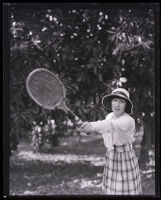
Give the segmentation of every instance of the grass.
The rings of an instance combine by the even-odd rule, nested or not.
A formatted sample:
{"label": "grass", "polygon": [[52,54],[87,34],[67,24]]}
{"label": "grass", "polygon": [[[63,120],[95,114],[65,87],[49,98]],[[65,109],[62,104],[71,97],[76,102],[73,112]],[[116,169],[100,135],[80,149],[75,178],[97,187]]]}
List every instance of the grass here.
{"label": "grass", "polygon": [[[56,195],[97,195],[101,194],[101,188],[103,167],[105,150],[102,140],[98,137],[86,136],[82,138],[82,142],[78,142],[78,137],[62,138],[61,142],[59,147],[49,148],[51,147],[47,146],[42,149],[42,153],[33,154],[31,147],[28,143],[21,143],[17,152],[11,157],[10,162],[10,195],[35,195],[33,196],[41,195],[45,196]],[[154,171],[148,171],[142,169],[141,171],[143,191],[143,195],[155,195],[155,190]]]}

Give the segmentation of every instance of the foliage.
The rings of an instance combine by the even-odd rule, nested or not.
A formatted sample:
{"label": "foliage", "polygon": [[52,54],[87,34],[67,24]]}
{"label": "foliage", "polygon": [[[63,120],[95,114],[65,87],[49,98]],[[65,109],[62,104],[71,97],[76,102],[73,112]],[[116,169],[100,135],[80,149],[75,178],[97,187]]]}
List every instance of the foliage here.
{"label": "foliage", "polygon": [[[73,133],[74,123],[69,119],[68,118],[61,123],[61,125],[57,122],[56,124],[56,121],[48,117],[47,121],[44,125],[43,121],[41,121],[38,123],[37,124],[34,120],[33,123],[33,125],[31,133],[32,137],[31,142],[31,146],[33,147],[33,151],[36,153],[37,152],[42,152],[42,148],[46,145],[44,144],[51,144],[54,148],[54,146],[58,146],[59,143],[58,138],[61,137],[65,136],[70,135]],[[65,128],[66,132],[64,130]]]}
{"label": "foliage", "polygon": [[47,119],[47,117],[52,115],[61,128],[63,116],[58,117],[54,111],[52,113],[42,109],[33,103],[27,94],[25,87],[25,80],[27,76],[33,69],[43,67],[49,69],[57,74],[66,86],[67,94],[67,105],[83,120],[95,120],[104,118],[106,112],[101,106],[101,100],[103,96],[118,86],[127,88],[131,92],[131,97],[134,103],[134,109],[137,120],[140,124],[139,118],[150,119],[154,116],[154,83],[154,25],[153,10],[149,9],[86,9],[81,8],[77,9],[60,8],[40,9],[36,9],[19,8],[13,5],[11,10],[10,33],[10,45],[11,47],[10,52],[11,56],[10,61],[10,84],[11,98],[10,107],[11,135],[22,136],[25,130],[31,129],[32,121],[39,118]]}

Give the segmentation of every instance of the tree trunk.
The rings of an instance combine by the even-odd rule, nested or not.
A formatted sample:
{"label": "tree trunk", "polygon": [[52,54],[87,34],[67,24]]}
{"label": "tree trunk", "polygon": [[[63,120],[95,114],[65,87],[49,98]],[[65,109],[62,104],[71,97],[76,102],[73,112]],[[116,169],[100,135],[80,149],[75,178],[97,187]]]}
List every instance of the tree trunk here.
{"label": "tree trunk", "polygon": [[139,163],[141,166],[145,166],[146,162],[148,162],[148,153],[151,147],[152,143],[152,141],[153,128],[152,124],[153,124],[152,121],[148,121],[144,122],[144,130],[143,139],[141,143],[141,154],[139,159]]}

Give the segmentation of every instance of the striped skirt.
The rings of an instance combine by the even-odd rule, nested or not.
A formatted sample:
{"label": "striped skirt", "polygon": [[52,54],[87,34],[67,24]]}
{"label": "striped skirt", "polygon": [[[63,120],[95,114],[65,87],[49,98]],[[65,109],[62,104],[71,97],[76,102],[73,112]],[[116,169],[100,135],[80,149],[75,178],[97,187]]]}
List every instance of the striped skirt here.
{"label": "striped skirt", "polygon": [[107,151],[106,156],[106,162],[104,167],[103,178],[102,194],[115,195],[142,195],[141,179],[140,175],[138,162],[134,151],[131,145],[125,144],[127,145],[115,146],[113,151]]}

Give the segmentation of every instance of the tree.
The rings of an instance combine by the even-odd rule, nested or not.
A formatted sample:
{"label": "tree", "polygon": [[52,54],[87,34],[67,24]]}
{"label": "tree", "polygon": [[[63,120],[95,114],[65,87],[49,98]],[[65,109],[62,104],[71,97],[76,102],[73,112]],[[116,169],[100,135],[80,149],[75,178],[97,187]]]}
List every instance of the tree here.
{"label": "tree", "polygon": [[[154,93],[154,21],[153,10],[149,9],[78,9],[56,8],[35,10],[24,8],[19,9],[13,5],[11,15],[11,45],[10,80],[11,100],[10,104],[11,108],[10,116],[11,120],[11,135],[20,135],[31,127],[31,122],[39,116],[44,118],[51,113],[40,108],[34,104],[27,94],[25,88],[25,78],[33,69],[41,67],[47,68],[56,73],[66,86],[67,92],[67,105],[83,120],[95,120],[104,118],[106,112],[101,106],[101,100],[104,95],[110,92],[114,88],[118,86],[127,88],[131,93],[132,99],[136,106],[134,106],[136,115],[144,119],[145,128],[154,115],[154,105],[153,101]],[[148,138],[154,133],[150,132]],[[144,141],[147,143],[148,139]]]}

